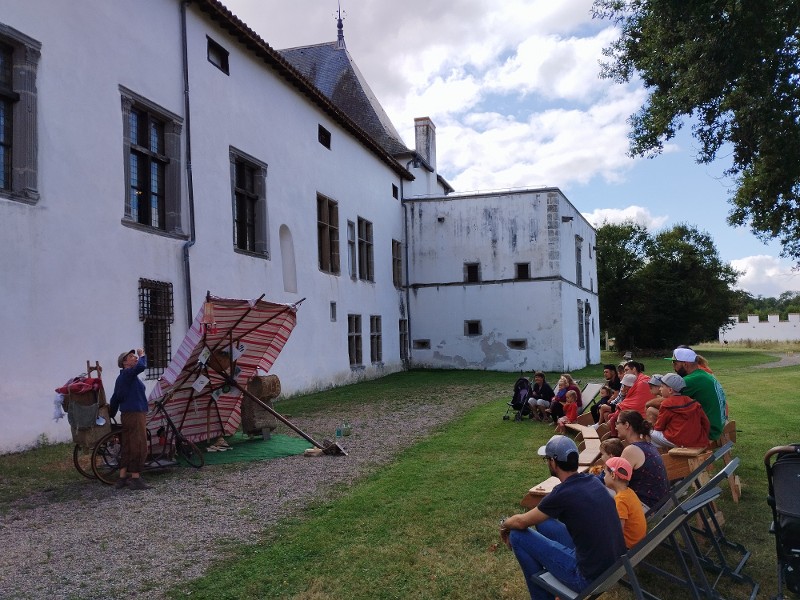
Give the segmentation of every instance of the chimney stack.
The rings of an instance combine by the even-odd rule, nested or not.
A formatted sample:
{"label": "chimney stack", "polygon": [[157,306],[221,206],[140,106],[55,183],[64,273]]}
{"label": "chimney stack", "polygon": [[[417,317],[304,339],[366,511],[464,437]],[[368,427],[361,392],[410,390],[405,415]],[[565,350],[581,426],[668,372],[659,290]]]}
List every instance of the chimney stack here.
{"label": "chimney stack", "polygon": [[436,173],[436,149],[435,126],[429,117],[423,117],[421,118],[415,118],[415,147],[416,151],[431,167]]}

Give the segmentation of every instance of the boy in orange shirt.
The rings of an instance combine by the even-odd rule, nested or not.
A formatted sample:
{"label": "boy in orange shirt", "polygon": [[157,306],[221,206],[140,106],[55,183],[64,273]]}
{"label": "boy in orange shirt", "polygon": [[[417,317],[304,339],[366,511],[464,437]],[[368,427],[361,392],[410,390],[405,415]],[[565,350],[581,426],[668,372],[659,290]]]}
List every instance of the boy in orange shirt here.
{"label": "boy in orange shirt", "polygon": [[604,482],[607,487],[615,493],[614,498],[623,531],[626,546],[629,550],[646,535],[647,525],[641,502],[635,492],[628,488],[633,469],[629,461],[621,457],[610,457],[605,463],[605,473]]}

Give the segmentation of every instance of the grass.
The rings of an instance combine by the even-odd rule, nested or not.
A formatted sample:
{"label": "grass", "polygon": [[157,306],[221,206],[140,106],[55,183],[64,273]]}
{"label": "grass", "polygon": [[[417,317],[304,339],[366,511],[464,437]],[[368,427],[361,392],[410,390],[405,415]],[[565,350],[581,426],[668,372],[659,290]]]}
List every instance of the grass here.
{"label": "grass", "polygon": [[[469,371],[411,371],[322,393],[280,401],[277,410],[294,415],[324,411],[333,404],[374,404],[379,411],[399,399],[409,401],[443,393],[480,393],[494,399],[477,407],[400,455],[396,461],[349,487],[318,501],[312,508],[266,532],[264,539],[252,545],[226,546],[221,560],[204,577],[172,589],[172,598],[333,598],[523,598],[527,593],[511,551],[497,544],[497,521],[503,516],[520,511],[519,502],[526,490],[546,476],[544,464],[535,457],[535,451],[553,432],[537,422],[502,421],[514,380],[513,374]],[[767,489],[762,455],[772,446],[800,441],[800,415],[795,397],[800,366],[765,369],[756,366],[776,359],[761,352],[743,348],[722,348],[718,345],[701,348],[724,387],[739,431],[735,455],[741,457],[742,500],[734,505],[726,489],[719,504],[726,518],[725,532],[731,539],[744,543],[753,554],[744,571],[761,583],[763,599],[775,593],[775,544],[768,531],[771,514],[765,501]],[[63,444],[22,454],[0,456],[0,511],[14,499],[17,507],[45,489],[66,489],[79,484],[77,472],[63,473],[60,465],[71,449]],[[585,382],[600,378],[600,368],[595,366],[572,373]],[[663,372],[671,367],[670,362],[644,359],[648,372]],[[743,586],[728,586],[725,597],[743,597]],[[626,590],[614,590],[606,598],[630,598]],[[604,362],[617,362],[614,356],[604,355]]]}

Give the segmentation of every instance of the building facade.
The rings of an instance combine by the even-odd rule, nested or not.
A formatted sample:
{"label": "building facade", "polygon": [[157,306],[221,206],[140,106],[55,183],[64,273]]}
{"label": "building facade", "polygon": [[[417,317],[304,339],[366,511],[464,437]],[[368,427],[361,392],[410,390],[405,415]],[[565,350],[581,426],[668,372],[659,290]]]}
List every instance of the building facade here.
{"label": "building facade", "polygon": [[[140,0],[136,2],[7,0],[0,15],[0,216],[0,268],[3,304],[0,397],[0,452],[28,447],[38,439],[67,440],[68,426],[51,421],[53,390],[97,360],[103,365],[106,390],[112,388],[119,351],[144,345],[151,361],[145,380],[150,387],[166,366],[206,294],[301,303],[296,330],[273,367],[287,395],[389,374],[410,365],[490,369],[575,368],[599,360],[593,230],[557,188],[459,197],[436,171],[435,128],[429,119],[418,119],[415,148],[405,147],[347,52],[342,36],[317,54],[305,49],[274,50],[216,0]],[[320,60],[332,60],[327,79],[318,77]],[[479,281],[470,278],[478,263]]]}

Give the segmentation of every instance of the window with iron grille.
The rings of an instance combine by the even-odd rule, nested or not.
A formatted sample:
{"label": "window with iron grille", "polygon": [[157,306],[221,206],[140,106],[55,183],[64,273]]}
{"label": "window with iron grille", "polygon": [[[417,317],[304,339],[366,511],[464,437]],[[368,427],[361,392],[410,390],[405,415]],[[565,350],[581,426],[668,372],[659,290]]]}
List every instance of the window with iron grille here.
{"label": "window with iron grille", "polygon": [[348,265],[350,277],[355,280],[357,276],[356,239],[355,223],[351,221],[347,221],[348,261]]}
{"label": "window with iron grille", "polygon": [[361,318],[361,316],[356,314],[348,314],[348,344],[349,362],[351,366],[361,366],[363,361],[362,356]]}
{"label": "window with iron grille", "polygon": [[173,288],[171,283],[139,279],[139,318],[143,325],[144,350],[147,356],[148,366],[146,374],[146,379],[156,379],[162,375],[171,358],[171,324],[174,320],[173,305]]}
{"label": "window with iron grille", "polygon": [[577,302],[578,332],[579,340],[579,349],[585,349],[584,326],[584,305],[583,301],[579,300]]}
{"label": "window with iron grille", "polygon": [[230,146],[229,151],[233,200],[234,246],[237,251],[256,254],[268,257],[266,194],[266,183],[267,165],[248,155]]}
{"label": "window with iron grille", "polygon": [[370,357],[372,363],[380,363],[382,360],[382,327],[381,316],[371,315],[370,318]]}
{"label": "window with iron grille", "polygon": [[399,332],[400,358],[403,361],[407,361],[409,357],[409,346],[408,319],[400,319],[398,325]]}
{"label": "window with iron grille", "polygon": [[119,86],[122,96],[124,147],[126,159],[125,172],[128,192],[126,198],[123,222],[170,233],[182,234],[181,215],[181,178],[180,139],[182,122],[180,118],[129,90]]}
{"label": "window with iron grille", "polygon": [[38,186],[37,137],[37,96],[36,77],[41,44],[19,31],[0,23],[0,197],[34,204],[39,199]]}
{"label": "window with iron grille", "polygon": [[357,221],[358,223],[358,255],[359,277],[361,280],[374,281],[373,233],[373,227],[372,223],[359,217]]}
{"label": "window with iron grille", "polygon": [[403,279],[402,276],[402,246],[400,241],[392,240],[392,263],[393,283],[396,288],[401,288]]}
{"label": "window with iron grille", "polygon": [[317,195],[318,263],[321,271],[337,275],[340,273],[339,250],[338,205],[335,201],[319,194]]}

